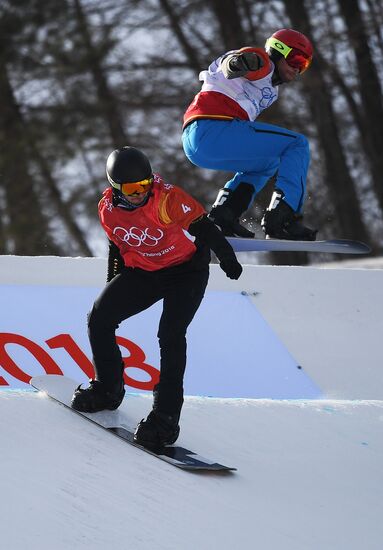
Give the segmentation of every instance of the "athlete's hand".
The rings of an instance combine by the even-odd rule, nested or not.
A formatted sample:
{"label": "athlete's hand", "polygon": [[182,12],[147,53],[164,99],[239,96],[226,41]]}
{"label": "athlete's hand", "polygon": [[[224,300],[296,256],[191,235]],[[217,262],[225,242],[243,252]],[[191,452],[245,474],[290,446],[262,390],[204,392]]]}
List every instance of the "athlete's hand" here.
{"label": "athlete's hand", "polygon": [[264,65],[263,61],[256,53],[252,52],[246,52],[241,54],[240,58],[244,67],[249,71],[255,71],[262,67]]}
{"label": "athlete's hand", "polygon": [[228,278],[237,280],[240,276],[243,270],[241,264],[235,259],[237,258],[231,258],[229,259],[225,259],[220,262],[220,266],[221,268],[225,273]]}

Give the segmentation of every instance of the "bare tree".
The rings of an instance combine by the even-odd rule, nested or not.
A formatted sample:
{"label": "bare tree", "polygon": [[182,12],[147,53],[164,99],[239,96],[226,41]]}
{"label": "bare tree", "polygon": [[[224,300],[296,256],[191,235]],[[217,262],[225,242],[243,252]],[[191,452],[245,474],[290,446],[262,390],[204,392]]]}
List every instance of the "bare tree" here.
{"label": "bare tree", "polygon": [[227,50],[236,49],[241,45],[246,45],[248,41],[248,37],[243,24],[243,18],[239,4],[234,0],[210,0],[211,7],[217,18],[222,39],[224,46]]}
{"label": "bare tree", "polygon": [[[303,84],[308,100],[313,121],[317,128],[320,145],[325,162],[325,176],[331,201],[334,206],[337,223],[344,237],[364,240],[368,240],[369,236],[364,223],[362,213],[356,192],[354,182],[349,172],[337,124],[337,119],[328,90],[320,61],[314,59],[309,76],[304,79]],[[315,50],[319,49],[316,45],[312,26],[303,0],[292,0],[285,3],[287,13],[294,28],[298,29],[311,38],[313,42]]]}
{"label": "bare tree", "polygon": [[29,167],[29,154],[23,118],[14,96],[4,59],[0,56],[0,103],[2,107],[0,113],[0,140],[2,144],[0,160],[0,170],[7,206],[7,215],[11,223],[7,223],[7,228],[4,232],[8,240],[2,244],[3,253],[10,250],[16,254],[60,254],[61,250],[51,239],[46,216],[42,212],[39,197],[35,190]]}
{"label": "bare tree", "polygon": [[[45,0],[43,10],[41,0],[3,0],[4,8],[0,16],[1,68],[0,111],[0,209],[2,216],[0,235],[5,252],[90,254],[98,240],[97,200],[105,183],[105,158],[112,148],[131,143],[147,152],[155,169],[173,183],[182,185],[208,208],[228,176],[226,172],[203,170],[194,166],[185,158],[181,143],[182,114],[200,87],[197,74],[220,54],[229,49],[262,44],[268,32],[288,15],[293,26],[307,33],[315,41],[316,61],[301,81],[283,91],[280,101],[262,114],[261,120],[308,134],[314,150],[309,179],[317,184],[309,186],[310,199],[305,210],[308,223],[314,226],[322,220],[326,234],[368,240],[363,215],[370,220],[371,205],[364,197],[373,195],[370,178],[363,178],[364,192],[356,195],[355,179],[371,145],[372,110],[367,113],[357,81],[359,74],[356,63],[350,67],[350,79],[339,65],[329,66],[320,38],[323,33],[309,18],[305,6],[313,7],[312,0],[290,2],[238,0],[143,0],[131,2],[124,0],[66,0],[60,3]],[[382,37],[378,27],[383,15],[379,0],[367,0],[363,5],[363,25],[370,42],[380,47]],[[263,207],[268,203],[271,187],[271,181],[250,213],[258,222]],[[275,263],[304,263],[304,257],[284,256],[271,259]],[[342,131],[351,120],[356,132]],[[335,46],[335,37],[329,33],[325,41]],[[372,164],[366,163],[365,173],[372,174]],[[344,114],[339,107],[339,98],[347,110]],[[332,94],[335,87],[338,95],[336,103]],[[330,24],[324,13],[322,23]],[[375,218],[382,215],[374,211]]]}
{"label": "bare tree", "polygon": [[361,110],[364,119],[362,139],[371,169],[374,183],[374,189],[381,208],[383,211],[383,187],[382,183],[383,165],[383,102],[382,89],[375,64],[371,53],[362,15],[357,0],[338,0],[339,5],[346,24],[351,46],[355,53],[355,58],[358,75],[359,91],[361,99]]}
{"label": "bare tree", "polygon": [[102,65],[102,56],[99,49],[93,44],[90,30],[80,0],[74,0],[74,11],[77,19],[78,33],[82,38],[85,50],[85,55],[82,60],[87,69],[92,74],[99,103],[99,107],[104,116],[106,124],[108,125],[113,142],[116,147],[121,147],[127,144],[129,140],[126,130],[123,126],[117,98],[112,93],[108,84],[107,77]]}
{"label": "bare tree", "polygon": [[176,8],[167,0],[159,0],[159,3],[165,13],[169,19],[170,24],[172,30],[176,36],[183,50],[189,65],[193,69],[197,71],[200,69],[200,63],[197,51],[191,44],[183,30],[180,17]]}

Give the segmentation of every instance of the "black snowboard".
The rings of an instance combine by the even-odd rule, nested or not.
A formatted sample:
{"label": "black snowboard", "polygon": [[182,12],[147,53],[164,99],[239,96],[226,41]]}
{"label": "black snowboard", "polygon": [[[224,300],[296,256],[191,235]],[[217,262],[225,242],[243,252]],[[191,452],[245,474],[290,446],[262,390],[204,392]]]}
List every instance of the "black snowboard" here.
{"label": "black snowboard", "polygon": [[157,451],[151,451],[135,443],[133,439],[134,430],[126,425],[124,416],[118,411],[103,411],[96,413],[83,413],[76,411],[70,407],[71,398],[79,383],[65,376],[57,375],[34,376],[29,383],[36,389],[44,392],[51,398],[60,403],[75,413],[87,419],[122,439],[131,445],[142,450],[147,453],[179,468],[191,471],[203,470],[216,471],[229,471],[236,470],[236,468],[225,466],[219,463],[198,455],[192,451],[176,445],[163,447]]}

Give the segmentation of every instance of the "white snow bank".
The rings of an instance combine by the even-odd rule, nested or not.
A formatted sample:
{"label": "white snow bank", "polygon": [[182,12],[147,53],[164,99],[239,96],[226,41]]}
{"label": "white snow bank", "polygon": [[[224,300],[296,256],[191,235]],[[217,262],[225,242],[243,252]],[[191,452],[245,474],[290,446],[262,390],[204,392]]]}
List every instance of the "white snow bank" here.
{"label": "white snow bank", "polygon": [[[1,484],[0,516],[1,520],[0,547],[9,550],[37,549],[42,550],[213,550],[251,549],[272,550],[381,550],[383,537],[382,509],[383,497],[383,368],[381,338],[383,331],[383,270],[246,266],[240,281],[228,281],[216,265],[212,267],[211,290],[237,290],[247,294],[293,355],[326,395],[344,399],[299,401],[187,398],[183,412],[179,444],[238,469],[235,473],[223,475],[185,473],[134,448],[35,392],[0,390]],[[0,257],[0,284],[101,286],[105,279],[105,259],[81,259]],[[144,395],[127,396],[122,406],[134,423],[146,415],[151,405],[151,397]]]}
{"label": "white snow bank", "polygon": [[[2,447],[1,547],[8,550],[38,549],[43,550],[131,550],[225,550],[240,549],[285,550],[380,550],[383,537],[382,511],[383,491],[382,455],[383,402],[317,401],[301,402],[258,400],[225,400],[202,398],[186,399],[179,443],[204,455],[238,467],[238,472],[231,474],[192,474],[180,470],[138,450],[37,393],[17,391],[1,391],[0,396],[0,424]],[[151,404],[149,397],[138,395],[125,398],[122,408],[137,422],[146,414]]]}
{"label": "white snow bank", "polygon": [[[228,280],[218,265],[212,265],[208,290],[242,292],[248,294],[252,302],[280,339],[291,355],[327,397],[346,399],[383,399],[383,354],[380,340],[383,333],[383,269],[330,269],[303,267],[246,266],[243,274],[238,281]],[[13,256],[0,256],[0,285],[55,285],[86,287],[100,287],[104,285],[106,273],[106,260],[99,258],[22,257]],[[230,326],[230,311],[227,315],[228,331]],[[21,296],[19,306],[22,312],[23,301]],[[212,326],[212,337],[216,335]],[[256,349],[253,356],[256,361]]]}

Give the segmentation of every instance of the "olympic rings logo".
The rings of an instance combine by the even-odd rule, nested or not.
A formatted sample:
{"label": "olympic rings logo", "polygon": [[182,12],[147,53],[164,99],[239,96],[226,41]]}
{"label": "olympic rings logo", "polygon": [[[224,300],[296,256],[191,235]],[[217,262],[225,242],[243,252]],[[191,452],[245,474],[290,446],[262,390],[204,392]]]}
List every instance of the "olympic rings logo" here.
{"label": "olympic rings logo", "polygon": [[143,230],[136,227],[132,227],[128,229],[119,226],[113,229],[113,234],[115,235],[125,243],[133,247],[139,247],[142,245],[153,247],[157,245],[164,235],[163,231],[157,228],[157,235],[153,234],[149,234],[149,227]]}

